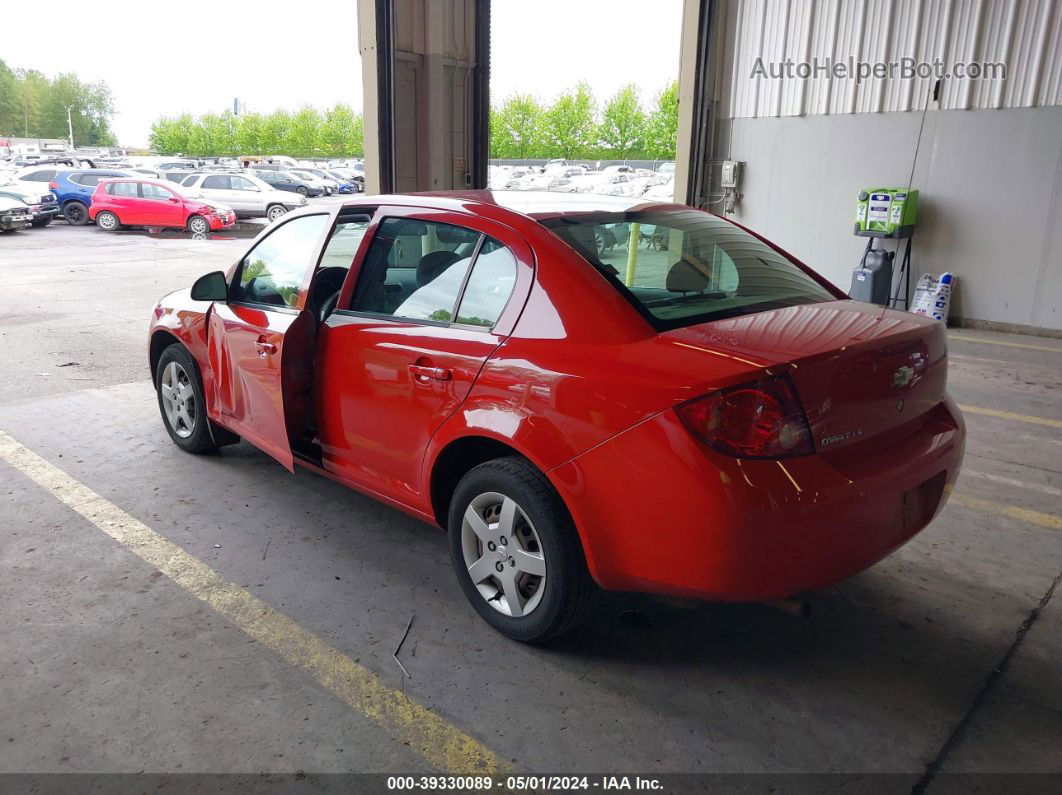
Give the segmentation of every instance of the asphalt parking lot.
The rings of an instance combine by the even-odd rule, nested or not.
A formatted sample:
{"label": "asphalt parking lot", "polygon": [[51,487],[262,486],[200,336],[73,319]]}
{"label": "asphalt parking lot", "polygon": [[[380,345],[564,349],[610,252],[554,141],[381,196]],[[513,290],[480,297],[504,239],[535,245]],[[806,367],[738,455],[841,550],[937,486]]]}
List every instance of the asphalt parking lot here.
{"label": "asphalt parking lot", "polygon": [[[965,469],[949,505],[925,532],[880,565],[811,598],[813,616],[803,621],[759,605],[708,605],[686,610],[622,593],[602,597],[585,629],[548,647],[526,647],[504,640],[474,615],[452,575],[443,533],[306,471],[293,475],[245,443],[199,458],[173,447],[160,422],[144,353],[148,316],[156,298],[234,260],[248,241],[231,235],[195,241],[180,233],[116,233],[57,224],[0,238],[0,529],[0,702],[3,706],[0,772],[462,772],[492,768],[554,773],[893,773],[934,790],[946,774],[1062,771],[1062,594],[1054,592],[1062,576],[1062,340],[953,330],[949,387],[965,411],[969,432]],[[412,615],[401,656],[408,680],[392,656]]]}

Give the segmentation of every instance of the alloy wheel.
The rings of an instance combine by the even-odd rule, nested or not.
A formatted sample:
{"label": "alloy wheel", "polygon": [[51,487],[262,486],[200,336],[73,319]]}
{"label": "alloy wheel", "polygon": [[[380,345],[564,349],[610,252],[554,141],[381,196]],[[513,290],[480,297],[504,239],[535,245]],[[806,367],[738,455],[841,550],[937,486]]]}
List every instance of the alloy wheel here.
{"label": "alloy wheel", "polygon": [[510,497],[494,492],[484,492],[471,501],[463,517],[461,538],[464,561],[473,584],[487,603],[500,613],[517,618],[526,616],[537,608],[545,590],[547,570],[542,544],[532,523],[518,503]]}
{"label": "alloy wheel", "polygon": [[209,231],[209,227],[206,221],[201,218],[194,218],[189,222],[189,227],[192,232],[196,234],[205,234]]}
{"label": "alloy wheel", "polygon": [[175,434],[182,438],[188,438],[194,432],[198,414],[194,391],[189,377],[183,366],[176,361],[172,361],[164,368],[159,388],[167,421]]}

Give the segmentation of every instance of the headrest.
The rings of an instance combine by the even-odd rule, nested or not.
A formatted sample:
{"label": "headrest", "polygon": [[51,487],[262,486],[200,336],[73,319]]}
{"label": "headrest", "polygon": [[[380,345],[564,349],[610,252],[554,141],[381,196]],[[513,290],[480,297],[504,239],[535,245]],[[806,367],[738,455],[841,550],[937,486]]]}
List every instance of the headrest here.
{"label": "headrest", "polygon": [[416,271],[416,283],[419,288],[431,282],[444,272],[449,266],[460,260],[461,256],[453,252],[445,251],[436,251],[424,255],[418,263]]}
{"label": "headrest", "polygon": [[479,234],[470,230],[447,224],[435,224],[436,236],[439,241],[446,244],[457,244],[469,242],[474,242]]}
{"label": "headrest", "polygon": [[670,269],[666,278],[666,290],[674,292],[703,292],[709,285],[709,278],[702,270],[685,260],[679,260]]}

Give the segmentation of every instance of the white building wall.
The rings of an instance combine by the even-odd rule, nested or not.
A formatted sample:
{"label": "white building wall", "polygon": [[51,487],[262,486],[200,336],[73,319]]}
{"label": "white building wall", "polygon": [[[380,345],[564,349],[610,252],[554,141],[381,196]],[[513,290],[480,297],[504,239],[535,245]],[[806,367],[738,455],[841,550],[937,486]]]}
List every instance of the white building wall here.
{"label": "white building wall", "polygon": [[[746,162],[735,219],[770,237],[847,290],[866,241],[852,235],[856,197],[863,187],[909,184],[921,191],[918,226],[914,240],[914,274],[949,270],[959,276],[952,317],[1062,332],[1062,3],[1057,0],[906,0],[720,0],[717,29],[725,57],[718,83],[721,114],[715,155]],[[869,61],[896,59],[1006,61],[1007,80],[944,80],[939,103],[931,100],[933,80],[749,79],[757,54],[767,61],[808,60],[815,54]],[[912,162],[927,100],[922,139],[912,177]]]}

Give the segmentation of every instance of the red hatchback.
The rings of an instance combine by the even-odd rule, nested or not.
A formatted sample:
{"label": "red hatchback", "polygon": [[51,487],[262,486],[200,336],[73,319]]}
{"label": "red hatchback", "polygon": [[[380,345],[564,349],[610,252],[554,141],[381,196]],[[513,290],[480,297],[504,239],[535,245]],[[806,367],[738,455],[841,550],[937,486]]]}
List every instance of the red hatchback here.
{"label": "red hatchback", "polygon": [[89,218],[105,231],[116,231],[125,226],[140,226],[185,228],[194,233],[203,234],[225,228],[235,223],[236,217],[232,209],[202,199],[183,195],[166,183],[147,180],[116,178],[100,181],[94,193],[89,212]]}
{"label": "red hatchback", "polygon": [[575,194],[471,192],[377,197],[288,215],[261,235],[227,273],[214,272],[158,302],[150,328],[150,363],[165,426],[178,447],[196,453],[244,439],[292,469],[297,463],[447,529],[456,576],[473,606],[495,629],[522,641],[542,641],[572,626],[585,612],[595,586],[709,600],[762,601],[830,585],[875,563],[923,529],[938,512],[959,472],[965,435],[961,414],[945,392],[947,357],[944,325],[924,317],[855,302],[785,252],[733,223],[688,207]]}

